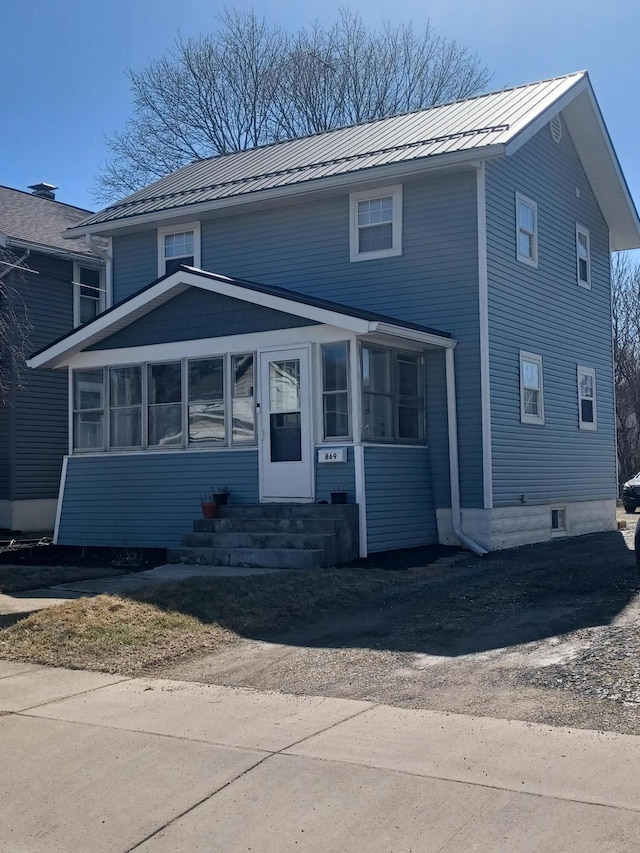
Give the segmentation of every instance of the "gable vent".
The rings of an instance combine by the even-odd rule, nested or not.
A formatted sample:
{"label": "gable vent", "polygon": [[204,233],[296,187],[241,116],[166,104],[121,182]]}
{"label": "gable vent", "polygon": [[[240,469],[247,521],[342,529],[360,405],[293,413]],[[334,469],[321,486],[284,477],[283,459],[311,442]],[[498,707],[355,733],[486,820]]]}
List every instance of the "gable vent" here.
{"label": "gable vent", "polygon": [[562,134],[562,123],[560,115],[556,115],[551,119],[550,124],[550,130],[553,141],[557,143],[561,142]]}

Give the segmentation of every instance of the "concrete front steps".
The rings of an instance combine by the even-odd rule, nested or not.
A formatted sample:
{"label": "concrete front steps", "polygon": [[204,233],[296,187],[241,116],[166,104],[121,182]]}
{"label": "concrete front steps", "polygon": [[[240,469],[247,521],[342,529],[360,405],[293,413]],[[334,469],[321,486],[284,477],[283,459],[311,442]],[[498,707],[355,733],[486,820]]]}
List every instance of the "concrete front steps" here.
{"label": "concrete front steps", "polygon": [[181,547],[168,550],[168,562],[173,563],[261,568],[312,569],[346,563],[358,557],[358,507],[353,505],[271,503],[256,505],[228,505],[218,507],[219,517],[212,519],[198,519],[193,522],[193,532],[181,536]]}

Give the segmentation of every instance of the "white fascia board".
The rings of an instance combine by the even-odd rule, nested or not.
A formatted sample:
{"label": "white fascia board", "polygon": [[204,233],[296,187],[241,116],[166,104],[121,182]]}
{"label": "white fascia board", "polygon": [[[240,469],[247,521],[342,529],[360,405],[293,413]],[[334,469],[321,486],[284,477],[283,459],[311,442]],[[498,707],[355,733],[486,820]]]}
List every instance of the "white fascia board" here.
{"label": "white fascia board", "polygon": [[532,120],[526,123],[521,127],[515,126],[513,130],[513,138],[505,146],[505,154],[509,157],[536,135],[553,117],[559,113],[583,91],[590,87],[586,73],[585,76],[571,86],[569,90],[555,100]]}
{"label": "white fascia board", "polygon": [[242,287],[220,277],[215,279],[195,273],[187,273],[179,271],[98,318],[87,326],[28,360],[26,365],[31,368],[63,366],[70,356],[103,339],[153,310],[190,286],[195,287],[242,301],[301,317],[323,324],[335,326],[359,334],[366,334],[370,329],[370,321],[327,309],[301,303],[291,299]]}
{"label": "white fascia board", "polygon": [[467,150],[442,154],[370,168],[330,177],[301,182],[297,184],[251,192],[241,195],[132,216],[127,218],[110,220],[93,225],[68,229],[62,236],[68,239],[89,234],[111,234],[135,226],[168,224],[191,220],[199,215],[245,205],[271,204],[275,201],[293,199],[324,191],[345,187],[356,186],[366,188],[367,184],[376,185],[381,181],[395,179],[421,172],[433,171],[463,165],[474,165],[473,161],[499,156],[504,153],[504,145],[494,144]]}
{"label": "white fascia board", "polygon": [[369,333],[377,333],[414,341],[428,345],[448,349],[454,349],[457,344],[457,340],[430,333],[395,325],[390,323],[380,322],[377,321],[369,323]]}

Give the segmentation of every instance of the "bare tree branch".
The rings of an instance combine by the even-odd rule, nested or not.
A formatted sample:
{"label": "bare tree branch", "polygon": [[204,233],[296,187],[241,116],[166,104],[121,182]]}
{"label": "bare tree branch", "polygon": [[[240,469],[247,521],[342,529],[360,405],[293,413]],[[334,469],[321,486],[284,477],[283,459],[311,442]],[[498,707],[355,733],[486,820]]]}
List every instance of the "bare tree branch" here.
{"label": "bare tree branch", "polygon": [[19,256],[7,249],[0,247],[0,403],[4,404],[9,402],[10,390],[21,386],[29,344],[29,335],[31,331],[25,304],[18,290],[13,284],[22,280],[24,273],[29,269]]}
{"label": "bare tree branch", "polygon": [[343,10],[329,28],[318,23],[290,34],[249,12],[226,10],[220,15],[216,32],[191,39],[178,38],[169,52],[140,71],[128,70],[134,109],[123,130],[107,139],[112,155],[95,181],[94,194],[103,203],[129,194],[192,161],[387,116],[469,96],[482,90],[491,78],[485,65],[465,47],[437,35],[429,24],[419,33],[411,24],[395,27],[386,22],[379,30],[368,28],[358,14]]}

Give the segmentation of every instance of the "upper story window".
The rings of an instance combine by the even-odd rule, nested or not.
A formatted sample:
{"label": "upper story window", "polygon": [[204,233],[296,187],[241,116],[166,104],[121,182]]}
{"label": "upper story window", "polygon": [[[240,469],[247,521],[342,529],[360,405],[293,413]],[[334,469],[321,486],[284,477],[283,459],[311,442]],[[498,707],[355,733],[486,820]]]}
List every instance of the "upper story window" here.
{"label": "upper story window", "polygon": [[402,185],[397,185],[374,190],[350,194],[350,261],[359,261],[393,256],[402,254]]}
{"label": "upper story window", "polygon": [[174,273],[181,265],[200,267],[201,262],[200,241],[200,222],[174,226],[169,226],[158,229],[158,276]]}
{"label": "upper story window", "polygon": [[596,377],[594,369],[578,365],[577,370],[578,400],[579,428],[585,430],[597,430],[596,394]]}
{"label": "upper story window", "polygon": [[105,309],[105,299],[104,278],[102,270],[92,267],[84,266],[76,262],[73,271],[73,319],[74,327],[84,324],[96,318]]}
{"label": "upper story window", "polygon": [[539,355],[520,351],[520,390],[521,412],[521,423],[544,425],[543,374],[542,357]]}
{"label": "upper story window", "polygon": [[517,260],[532,266],[538,267],[538,237],[537,204],[520,194],[516,192],[516,226]]}
{"label": "upper story window", "polygon": [[361,352],[362,390],[362,439],[372,441],[391,441],[407,443],[421,443],[424,439],[424,383],[422,357],[417,353],[404,352],[363,344]]}
{"label": "upper story window", "polygon": [[577,280],[579,286],[590,289],[591,285],[590,241],[590,234],[589,230],[576,223],[576,248]]}

